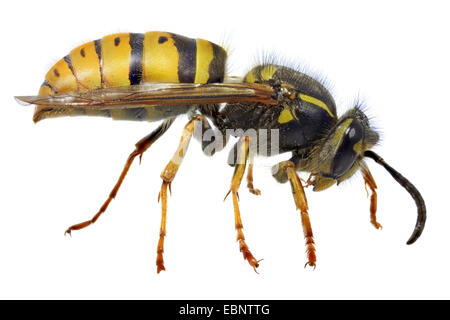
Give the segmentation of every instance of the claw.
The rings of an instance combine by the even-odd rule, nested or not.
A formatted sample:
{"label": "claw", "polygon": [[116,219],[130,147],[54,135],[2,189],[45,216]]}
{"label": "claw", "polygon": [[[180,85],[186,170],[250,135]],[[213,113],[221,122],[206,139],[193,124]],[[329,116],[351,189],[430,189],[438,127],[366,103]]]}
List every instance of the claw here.
{"label": "claw", "polygon": [[372,221],[372,223],[376,229],[382,229],[382,225],[376,221]]}
{"label": "claw", "polygon": [[[99,215],[99,212],[93,219],[77,224],[71,226],[65,231],[64,235],[69,234],[71,237],[71,232],[74,230],[79,230],[84,228],[94,223],[97,219]],[[100,213],[101,215],[101,212]]]}
{"label": "claw", "polygon": [[243,239],[238,239],[239,241],[240,246],[240,250],[243,254],[244,260],[247,260],[251,267],[253,267],[254,271],[257,273],[258,273],[256,269],[257,268],[259,267],[259,262],[263,260],[264,259],[256,260],[250,251],[246,243]]}
{"label": "claw", "polygon": [[257,260],[254,265],[252,265],[253,268],[256,273],[259,274],[259,273],[256,268],[260,267],[259,266],[259,262],[265,259],[259,259],[261,260]]}
{"label": "claw", "polygon": [[161,271],[166,271],[165,267],[163,266],[165,265],[158,265],[157,267],[157,271],[158,275]]}
{"label": "claw", "polygon": [[261,191],[258,189],[249,189],[250,192],[255,195],[261,195]]}

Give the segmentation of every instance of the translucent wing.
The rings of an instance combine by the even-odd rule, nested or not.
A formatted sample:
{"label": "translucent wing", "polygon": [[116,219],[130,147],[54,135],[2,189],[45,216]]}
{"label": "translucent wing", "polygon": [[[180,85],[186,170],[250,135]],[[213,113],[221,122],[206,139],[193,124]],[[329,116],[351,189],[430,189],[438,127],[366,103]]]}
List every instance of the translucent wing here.
{"label": "translucent wing", "polygon": [[16,96],[17,101],[27,104],[34,104],[38,106],[66,109],[69,108],[80,108],[100,110],[108,110],[134,108],[145,106],[166,106],[200,104],[209,104],[229,102],[259,102],[267,104],[275,104],[276,102],[274,89],[271,86],[252,83],[223,83],[201,84],[175,83],[148,83],[146,84],[100,89],[82,92],[63,93],[52,95],[28,96]]}

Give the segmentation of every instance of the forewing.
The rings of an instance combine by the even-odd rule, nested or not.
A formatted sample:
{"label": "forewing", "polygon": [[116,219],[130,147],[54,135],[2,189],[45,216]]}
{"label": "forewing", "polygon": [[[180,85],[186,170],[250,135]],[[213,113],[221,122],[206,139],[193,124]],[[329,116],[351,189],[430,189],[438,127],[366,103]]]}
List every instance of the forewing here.
{"label": "forewing", "polygon": [[244,102],[258,102],[266,104],[275,104],[274,91],[271,86],[252,83],[224,83],[202,84],[172,83],[147,83],[147,84],[119,87],[99,89],[83,92],[54,94],[56,95],[22,96],[15,97],[20,102],[42,106],[47,106],[55,108],[81,108],[101,110],[106,109],[110,110],[118,108],[119,109],[134,108],[145,106],[205,104]]}

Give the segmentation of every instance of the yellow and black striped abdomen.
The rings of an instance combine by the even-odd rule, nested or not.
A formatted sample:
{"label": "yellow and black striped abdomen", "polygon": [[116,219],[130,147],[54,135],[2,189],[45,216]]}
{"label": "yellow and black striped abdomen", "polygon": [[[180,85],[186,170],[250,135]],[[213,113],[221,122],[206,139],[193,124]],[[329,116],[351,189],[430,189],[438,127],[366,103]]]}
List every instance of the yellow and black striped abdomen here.
{"label": "yellow and black striped abdomen", "polygon": [[[80,45],[59,61],[49,70],[38,94],[49,94],[77,92],[101,88],[120,87],[140,84],[146,82],[203,83],[223,82],[227,55],[223,48],[211,42],[201,39],[193,39],[167,32],[148,32],[144,34],[134,33],[121,33],[109,35],[97,40]],[[102,111],[91,111],[86,115],[105,116],[111,116],[115,119],[134,120],[157,120],[143,115],[146,111],[133,109],[110,112]],[[35,114],[39,113],[39,120],[48,117],[84,115],[86,111],[73,109],[68,112],[59,111],[53,113],[47,108],[43,110],[38,107]]]}

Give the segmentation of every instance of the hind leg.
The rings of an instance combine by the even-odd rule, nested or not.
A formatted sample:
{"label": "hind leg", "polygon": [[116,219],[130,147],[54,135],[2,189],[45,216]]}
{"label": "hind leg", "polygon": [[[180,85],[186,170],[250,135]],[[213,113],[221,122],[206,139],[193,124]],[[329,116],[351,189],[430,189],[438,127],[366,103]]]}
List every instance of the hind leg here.
{"label": "hind leg", "polygon": [[166,132],[171,125],[175,119],[166,119],[160,126],[147,136],[142,139],[136,143],[136,148],[129,156],[119,178],[114,187],[110,193],[107,199],[99,210],[93,218],[84,222],[73,225],[66,230],[64,234],[70,234],[74,230],[79,230],[84,228],[96,222],[99,217],[105,212],[111,201],[115,198],[120,187],[132,163],[136,156],[140,156],[140,160],[144,152],[160,137]]}
{"label": "hind leg", "polygon": [[160,234],[157,249],[157,258],[156,262],[157,268],[157,273],[165,269],[163,256],[164,248],[164,241],[166,233],[167,209],[167,188],[171,189],[171,184],[174,179],[177,172],[185,155],[195,128],[197,125],[201,125],[204,120],[205,122],[205,117],[201,115],[197,115],[187,123],[183,130],[179,145],[172,158],[161,173],[162,183],[161,190],[157,199],[161,201],[162,216],[161,217]]}

